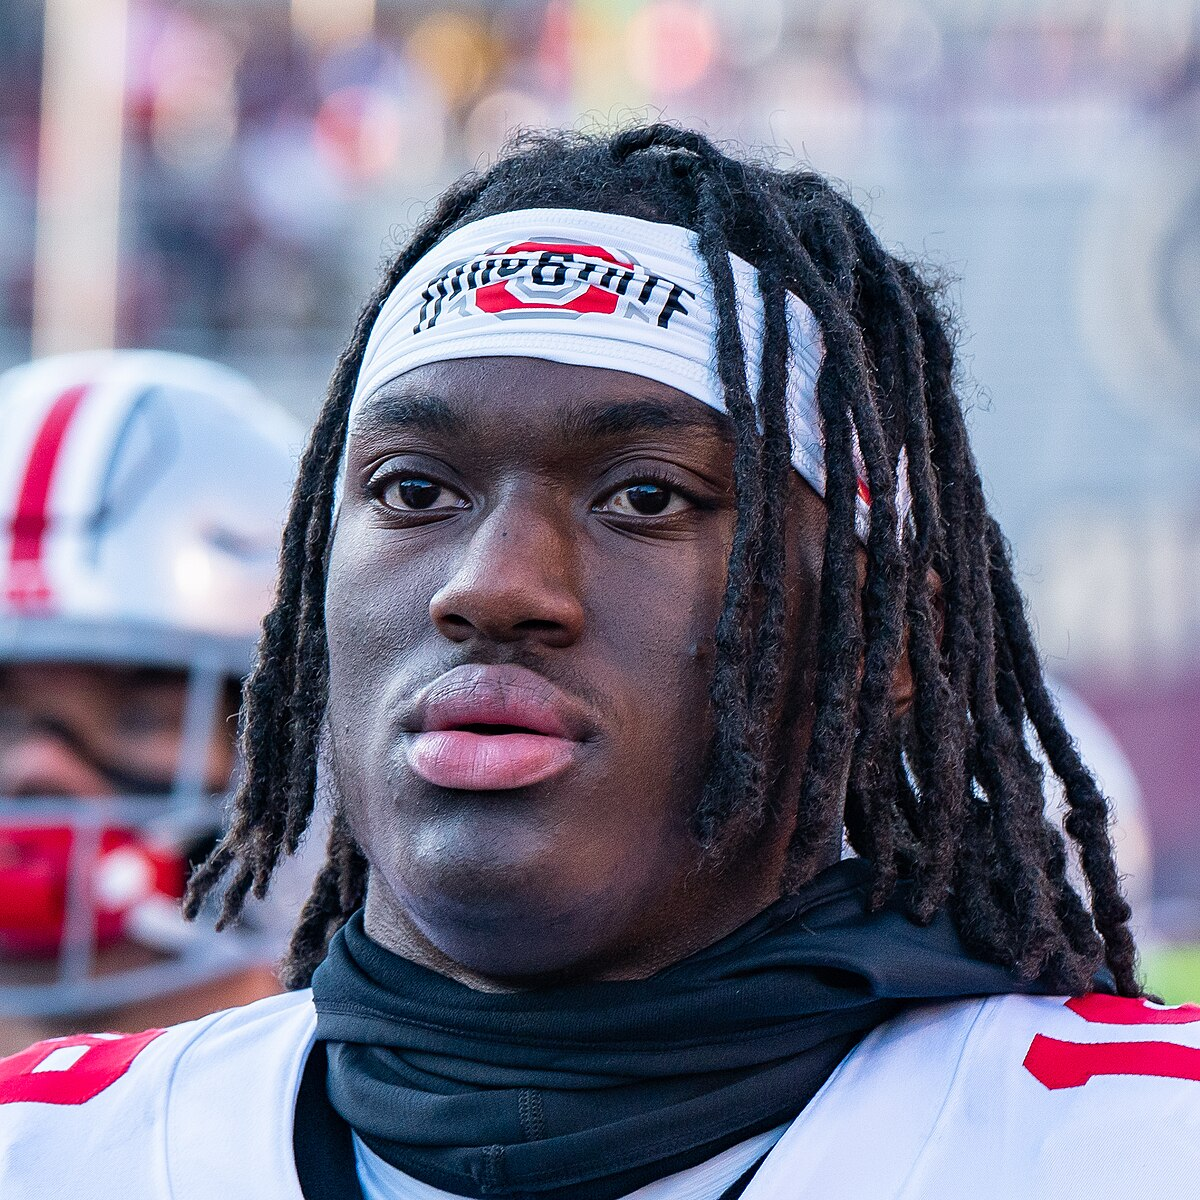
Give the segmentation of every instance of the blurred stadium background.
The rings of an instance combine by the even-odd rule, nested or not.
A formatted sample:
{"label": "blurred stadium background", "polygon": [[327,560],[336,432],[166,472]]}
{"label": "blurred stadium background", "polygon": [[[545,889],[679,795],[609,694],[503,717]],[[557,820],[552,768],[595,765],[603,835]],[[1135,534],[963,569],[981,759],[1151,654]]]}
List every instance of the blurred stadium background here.
{"label": "blurred stadium background", "polygon": [[0,368],[41,352],[108,344],[157,346],[210,356],[238,367],[303,418],[313,415],[330,368],[386,252],[450,178],[487,160],[515,127],[613,121],[658,114],[810,164],[847,182],[889,244],[941,267],[961,312],[975,440],[996,509],[1013,542],[1051,668],[1098,712],[1125,750],[1141,793],[1152,856],[1149,982],[1170,999],[1200,998],[1200,779],[1200,4],[1176,0],[930,0],[354,0],[7,0],[0,8]]}

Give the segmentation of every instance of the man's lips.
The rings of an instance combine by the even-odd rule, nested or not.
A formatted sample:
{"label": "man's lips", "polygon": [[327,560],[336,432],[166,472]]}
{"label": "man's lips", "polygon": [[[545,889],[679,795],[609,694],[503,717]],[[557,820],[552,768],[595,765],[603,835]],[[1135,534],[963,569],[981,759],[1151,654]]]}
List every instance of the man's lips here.
{"label": "man's lips", "polygon": [[460,790],[506,790],[534,785],[564,771],[575,762],[591,726],[579,704],[537,673],[517,666],[466,665],[446,673],[418,693],[403,725],[411,733],[404,748],[410,769],[433,785]]}

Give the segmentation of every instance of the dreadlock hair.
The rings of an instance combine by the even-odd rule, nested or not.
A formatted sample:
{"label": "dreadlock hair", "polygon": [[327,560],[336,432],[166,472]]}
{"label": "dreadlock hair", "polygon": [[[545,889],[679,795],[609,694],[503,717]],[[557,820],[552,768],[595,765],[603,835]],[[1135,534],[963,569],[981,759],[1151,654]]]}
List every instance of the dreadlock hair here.
{"label": "dreadlock hair", "polygon": [[[733,829],[751,832],[787,805],[797,814],[785,886],[798,889],[817,870],[819,848],[842,835],[872,865],[876,906],[897,895],[920,923],[947,908],[969,949],[1059,991],[1083,992],[1105,963],[1122,995],[1139,995],[1135,952],[1107,829],[1108,809],[1048,693],[1005,541],[988,513],[957,394],[952,326],[935,287],[914,267],[884,250],[857,209],[819,175],[740,160],[694,132],[658,123],[612,134],[538,133],[519,138],[490,168],[451,187],[388,268],[341,355],[302,462],[283,542],[277,602],[265,620],[259,660],[244,692],[244,774],[228,832],[191,880],[185,909],[192,917],[226,875],[220,924],[236,921],[250,892],[262,898],[281,855],[294,853],[312,815],[328,672],[323,606],[335,487],[355,382],[373,322],[397,281],[439,240],[466,221],[534,205],[612,212],[694,229],[714,290],[718,316],[716,359],[733,429],[737,515],[711,683],[714,729],[705,786],[694,813],[694,834],[706,847],[719,847]],[[820,583],[814,725],[799,795],[778,797],[772,772],[790,632],[785,626],[784,513],[791,453],[784,404],[790,354],[784,302],[789,290],[808,303],[820,327],[826,351],[816,391],[826,442],[828,518]],[[368,866],[339,813],[331,825],[327,858],[300,918],[283,972],[287,986],[307,985],[333,934],[363,900]],[[729,254],[734,252],[758,268],[766,318],[759,394],[749,395]],[[1066,828],[1090,898],[1087,904],[1070,882],[1067,843],[1045,814],[1042,758],[1061,781],[1067,802]],[[856,439],[873,500],[862,589],[856,558]],[[916,695],[909,718],[898,721],[890,684],[907,648]],[[898,538],[897,463],[904,453],[912,513]]]}

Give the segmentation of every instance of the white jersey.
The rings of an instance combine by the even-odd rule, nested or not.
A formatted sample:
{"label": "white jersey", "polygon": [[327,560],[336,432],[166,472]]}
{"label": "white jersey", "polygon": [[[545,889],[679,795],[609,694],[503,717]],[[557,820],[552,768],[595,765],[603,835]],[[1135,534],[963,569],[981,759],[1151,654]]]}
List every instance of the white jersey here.
{"label": "white jersey", "polygon": [[[1072,1000],[1003,996],[923,1007],[877,1028],[847,1057],[772,1150],[744,1193],[744,1200],[962,1200],[1010,1200],[1013,1196],[1076,1200],[1143,1195],[1171,1200],[1200,1196],[1200,1007],[1171,1008],[1101,995]],[[316,1023],[310,992],[261,1001],[162,1032],[56,1039],[0,1062],[0,1197],[47,1200],[302,1200],[292,1149],[292,1113]]]}

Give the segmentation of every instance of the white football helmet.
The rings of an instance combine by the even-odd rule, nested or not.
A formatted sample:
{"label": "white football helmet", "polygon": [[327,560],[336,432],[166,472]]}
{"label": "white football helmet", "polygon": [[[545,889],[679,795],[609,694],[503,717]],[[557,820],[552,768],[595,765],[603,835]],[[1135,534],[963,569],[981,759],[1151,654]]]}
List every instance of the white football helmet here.
{"label": "white football helmet", "polygon": [[[195,358],[149,350],[60,355],[0,374],[0,664],[55,662],[179,669],[188,680],[174,785],[164,792],[97,798],[0,798],[0,1016],[57,1016],[101,1011],[227,974],[246,962],[275,960],[297,912],[299,892],[283,880],[274,904],[252,905],[240,930],[217,936],[208,921],[186,925],[178,908],[190,854],[219,832],[228,796],[208,794],[204,778],[214,726],[230,684],[248,674],[262,617],[272,598],[279,540],[304,431],[231,370]],[[98,949],[125,938],[155,950],[150,965],[102,973],[94,969]]]}

